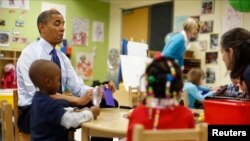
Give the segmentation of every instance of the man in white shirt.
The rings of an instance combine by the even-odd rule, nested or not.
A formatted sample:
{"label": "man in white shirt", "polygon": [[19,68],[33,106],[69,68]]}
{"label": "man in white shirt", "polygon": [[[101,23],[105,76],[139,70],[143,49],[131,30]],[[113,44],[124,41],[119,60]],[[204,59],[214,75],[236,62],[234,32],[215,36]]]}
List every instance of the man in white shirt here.
{"label": "man in white shirt", "polygon": [[[52,9],[43,12],[39,15],[37,21],[37,25],[40,35],[40,39],[28,45],[22,52],[17,62],[17,67],[16,71],[17,75],[18,95],[19,115],[18,122],[18,126],[20,131],[26,133],[30,133],[30,129],[29,125],[30,121],[30,108],[31,102],[36,90],[31,80],[30,80],[28,72],[30,67],[33,62],[39,59],[43,59],[50,60],[54,62],[58,65],[61,70],[61,84],[59,88],[58,93],[52,96],[51,97],[59,100],[61,104],[65,107],[72,106],[90,106],[93,92],[93,88],[85,85],[82,80],[80,80],[72,66],[70,61],[65,54],[56,49],[55,50],[56,45],[62,42],[65,28],[64,27],[65,22],[63,17],[56,9]],[[60,94],[64,91],[65,87],[71,92],[72,92],[74,96],[68,96]],[[92,141],[94,140],[97,141],[97,140],[106,141],[104,138],[91,138]],[[105,103],[103,106],[101,103],[100,107],[110,107]],[[113,85],[108,87],[112,89]],[[106,140],[112,140],[111,138]]]}
{"label": "man in white shirt", "polygon": [[[28,127],[29,120],[29,116],[25,113],[29,113],[30,105],[36,89],[30,79],[28,74],[30,65],[36,60],[41,59],[52,60],[51,52],[57,44],[61,43],[63,39],[64,29],[65,31],[64,24],[65,22],[63,17],[58,11],[51,9],[52,10],[45,11],[40,14],[37,20],[37,26],[41,37],[40,40],[34,42],[28,45],[22,52],[17,62],[17,67],[16,71],[17,75],[18,95],[18,103],[20,112],[19,121],[18,120],[20,131],[24,132],[29,133]],[[61,75],[61,86],[62,92],[66,86],[75,96],[67,96],[58,93],[52,97],[56,99],[62,99],[66,101],[62,102],[67,105],[67,103],[77,106],[83,106],[90,102],[92,99],[93,88],[85,85],[78,77],[70,61],[65,54],[56,49],[56,53],[60,61]],[[27,126],[27,128],[22,126],[22,125]]]}

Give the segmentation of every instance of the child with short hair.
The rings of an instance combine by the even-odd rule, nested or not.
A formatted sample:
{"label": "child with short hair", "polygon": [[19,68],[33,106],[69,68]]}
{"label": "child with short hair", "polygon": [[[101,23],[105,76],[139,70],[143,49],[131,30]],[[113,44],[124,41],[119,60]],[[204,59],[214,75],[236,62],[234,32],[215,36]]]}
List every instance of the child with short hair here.
{"label": "child with short hair", "polygon": [[[211,89],[209,87],[203,86],[201,85],[203,80],[205,77],[205,73],[199,68],[194,68],[190,70],[187,75],[187,80],[184,84],[184,89],[186,92],[188,96],[188,107],[191,108],[198,108],[202,107],[202,101],[206,98],[204,97],[215,95],[219,88]],[[199,107],[195,107],[195,102],[196,100],[200,102],[200,103]]]}
{"label": "child with short hair", "polygon": [[99,115],[100,111],[98,107],[92,107],[89,109],[75,109],[71,107],[65,108],[60,104],[58,100],[50,98],[50,95],[56,94],[57,91],[60,84],[60,68],[56,64],[48,60],[44,60],[40,59],[42,60],[37,60],[32,63],[30,67],[29,74],[31,80],[34,84],[36,88],[36,92],[32,100],[31,109],[31,120],[30,124],[31,130],[31,140],[63,141],[69,141],[67,132],[70,127],[76,128],[83,122],[89,121],[95,118]]}
{"label": "child with short hair", "polygon": [[239,87],[240,83],[240,79],[238,78],[231,78],[232,84],[229,84],[227,87],[227,89],[225,93],[225,96],[232,97],[237,97],[240,91],[240,85]]}
{"label": "child with short hair", "polygon": [[176,128],[174,129],[185,128],[194,128],[195,124],[194,117],[192,113],[188,108],[178,104],[181,100],[181,94],[183,86],[181,71],[180,67],[177,64],[173,59],[166,57],[162,57],[160,56],[153,60],[153,61],[147,68],[145,74],[147,83],[146,84],[146,89],[147,97],[144,104],[140,104],[134,109],[129,118],[129,123],[127,133],[127,141],[132,141],[132,137],[133,129],[136,124],[142,124],[145,129],[151,129],[155,130],[162,129],[171,129]]}

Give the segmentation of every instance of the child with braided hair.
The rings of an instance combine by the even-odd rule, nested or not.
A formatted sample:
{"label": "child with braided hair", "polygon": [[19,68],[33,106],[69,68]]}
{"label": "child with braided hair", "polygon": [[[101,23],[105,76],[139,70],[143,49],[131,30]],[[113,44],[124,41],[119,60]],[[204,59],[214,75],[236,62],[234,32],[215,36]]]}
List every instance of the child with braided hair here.
{"label": "child with braided hair", "polygon": [[160,56],[153,60],[153,61],[147,68],[145,73],[146,81],[146,91],[147,95],[145,103],[139,105],[134,109],[129,118],[129,123],[127,133],[127,141],[132,141],[133,127],[137,124],[142,124],[145,129],[151,129],[155,130],[166,129],[194,128],[195,124],[194,117],[191,111],[187,108],[180,104],[181,98],[181,94],[183,86],[181,71],[180,67],[171,59],[167,57],[162,57]]}

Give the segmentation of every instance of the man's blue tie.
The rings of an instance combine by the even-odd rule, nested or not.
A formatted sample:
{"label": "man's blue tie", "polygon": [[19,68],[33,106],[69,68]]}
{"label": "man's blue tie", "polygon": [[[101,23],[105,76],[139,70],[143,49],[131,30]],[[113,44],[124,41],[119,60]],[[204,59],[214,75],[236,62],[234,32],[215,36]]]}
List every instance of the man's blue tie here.
{"label": "man's blue tie", "polygon": [[[52,55],[52,61],[58,65],[61,70],[61,68],[60,61],[58,56],[57,55],[56,50],[54,47],[50,54]],[[57,92],[62,94],[62,84],[61,83],[62,83],[61,80],[59,81],[61,82],[59,87],[59,88]]]}

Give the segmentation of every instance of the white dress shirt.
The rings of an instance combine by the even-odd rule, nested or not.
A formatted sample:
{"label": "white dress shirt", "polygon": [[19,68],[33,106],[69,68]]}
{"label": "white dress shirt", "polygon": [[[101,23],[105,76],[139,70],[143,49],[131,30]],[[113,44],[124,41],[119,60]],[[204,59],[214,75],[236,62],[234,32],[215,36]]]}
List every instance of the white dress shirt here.
{"label": "white dress shirt", "polygon": [[[35,60],[42,59],[51,60],[52,56],[51,57],[50,53],[54,47],[42,38],[38,41],[36,41],[28,45],[22,52],[17,62],[16,71],[17,75],[18,95],[19,101],[18,99],[18,104],[19,106],[23,106],[30,105],[34,94],[36,89],[29,77],[29,70],[30,66]],[[61,73],[62,90],[64,91],[65,86],[76,96],[80,96],[84,95],[87,90],[93,88],[88,86],[84,85],[83,81],[78,77],[70,61],[66,55],[60,51],[56,50],[58,56],[60,60],[61,68]]]}

